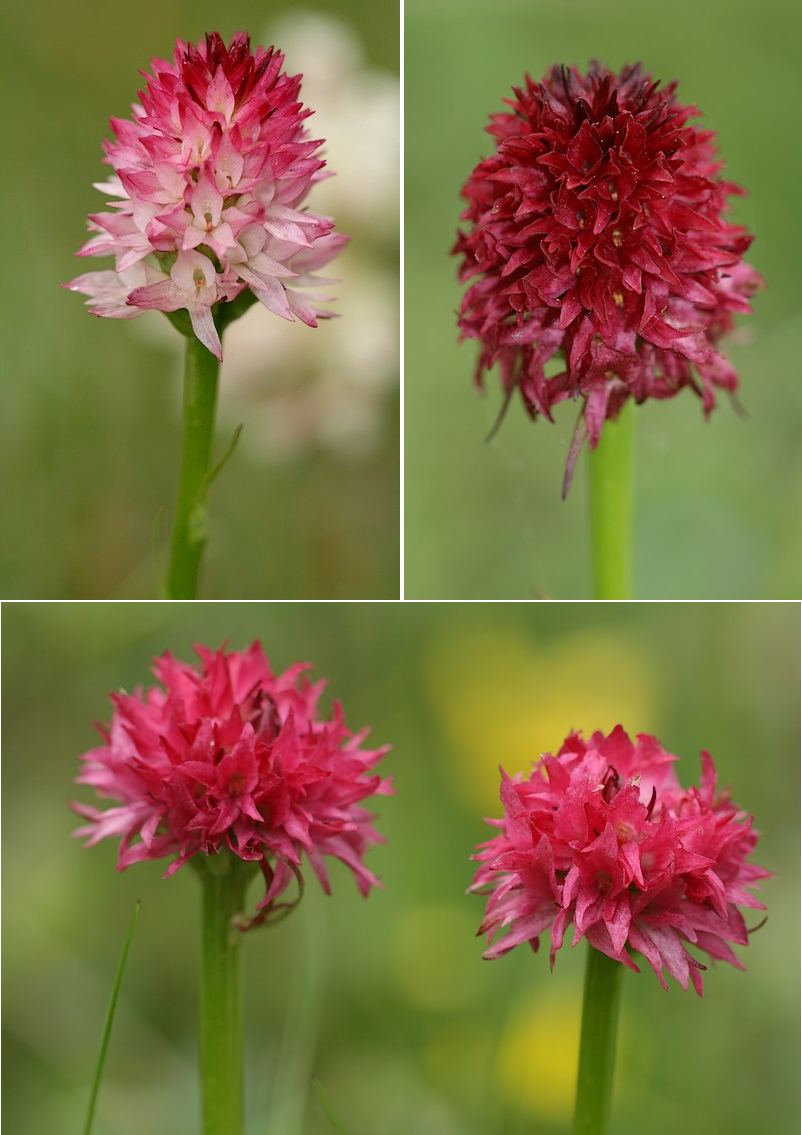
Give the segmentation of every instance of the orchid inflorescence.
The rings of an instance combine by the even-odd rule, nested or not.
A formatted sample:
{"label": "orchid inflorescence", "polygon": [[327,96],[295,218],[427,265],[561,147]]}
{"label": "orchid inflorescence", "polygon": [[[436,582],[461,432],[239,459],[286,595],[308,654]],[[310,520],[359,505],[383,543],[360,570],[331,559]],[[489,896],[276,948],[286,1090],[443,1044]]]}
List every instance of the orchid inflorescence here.
{"label": "orchid inflorescence", "polygon": [[302,860],[305,855],[327,894],[330,888],[326,857],[338,859],[351,870],[363,895],[380,882],[363,862],[367,847],[381,841],[361,800],[391,791],[390,781],[370,771],[388,750],[362,748],[367,729],[353,735],[346,726],[341,705],[335,701],[330,717],[322,717],[317,706],[326,684],[302,677],[309,666],[301,662],[276,675],[257,642],[243,652],[197,648],[200,668],[178,661],[168,653],[154,660],[153,670],[162,685],[111,695],[114,711],[109,729],[101,727],[104,745],[84,753],[78,783],[92,786],[100,797],[118,802],[108,809],[77,803],[72,807],[88,821],[76,834],[87,837],[87,847],[109,837],[119,837],[118,870],[143,860],[171,857],[166,876],[199,857],[229,854],[262,870],[266,888],[254,919],[241,919],[242,928],[261,923],[289,908],[278,901],[295,879],[302,885]]}
{"label": "orchid inflorescence", "polygon": [[303,202],[314,184],[329,175],[319,154],[321,140],[310,139],[304,123],[312,112],[299,102],[301,75],[289,76],[283,71],[284,55],[274,47],[251,50],[249,36],[240,32],[226,45],[216,32],[195,45],[178,41],[172,62],[156,58],[130,119],[111,118],[116,140],[105,144],[106,159],[114,171],[110,179],[95,186],[110,197],[109,210],[90,215],[91,239],[80,249],[78,256],[115,256],[115,269],[82,274],[64,286],[87,295],[92,315],[128,319],[154,308],[170,314],[185,308],[195,335],[215,356],[222,358],[219,327],[256,299],[274,314],[315,327],[318,319],[333,314],[307,290],[334,282],[314,275],[347,243],[330,218],[308,211]]}
{"label": "orchid inflorescence", "polygon": [[749,932],[738,906],[765,910],[750,888],[771,873],[748,861],[757,839],[751,817],[734,806],[727,791],[719,791],[713,757],[701,752],[701,786],[682,789],[673,770],[676,759],[652,736],[641,734],[633,742],[620,725],[607,736],[598,731],[586,741],[577,733],[570,734],[556,755],[544,754],[527,777],[503,775],[501,785],[502,819],[489,821],[500,833],[480,846],[475,857],[480,863],[472,889],[489,894],[481,931],[492,941],[484,956],[493,959],[526,942],[537,951],[540,934],[549,931],[552,966],[569,927],[573,924],[573,946],[585,937],[592,947],[638,972],[633,952],[645,957],[665,989],[665,969],[686,989],[689,979],[701,996],[704,965],[688,947],[743,969],[730,944],[747,945]]}
{"label": "orchid inflorescence", "polygon": [[763,281],[742,258],[753,238],[727,218],[729,197],[744,190],[721,178],[714,134],[689,124],[698,109],[676,100],[676,82],[662,86],[635,64],[616,73],[594,61],[587,72],[556,66],[538,83],[528,77],[507,101],[510,110],[492,115],[488,131],[496,142],[495,152],[476,166],[462,189],[466,204],[454,252],[461,257],[460,279],[468,284],[458,321],[462,337],[478,340],[477,383],[498,363],[506,404],[517,390],[530,416],[551,419],[554,407],[568,398],[582,403],[567,471],[567,482],[582,443],[597,446],[605,421],[617,417],[626,400],[668,399],[688,386],[700,396],[706,415],[714,408],[716,388],[734,392],[739,382],[734,369],[716,347],[721,336],[733,327],[733,313],[750,311],[749,298]]}

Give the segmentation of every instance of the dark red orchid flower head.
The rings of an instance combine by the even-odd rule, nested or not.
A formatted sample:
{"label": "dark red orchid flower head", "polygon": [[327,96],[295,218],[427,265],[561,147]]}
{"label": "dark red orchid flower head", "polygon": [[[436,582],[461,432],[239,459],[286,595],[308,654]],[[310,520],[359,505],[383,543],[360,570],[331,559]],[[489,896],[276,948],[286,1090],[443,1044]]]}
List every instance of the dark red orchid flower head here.
{"label": "dark red orchid flower head", "polygon": [[477,165],[461,191],[467,204],[453,252],[461,256],[460,280],[468,283],[458,322],[463,337],[480,340],[477,382],[498,362],[507,403],[517,388],[530,415],[552,419],[553,406],[569,398],[582,402],[573,458],[585,437],[595,448],[606,420],[615,418],[627,399],[671,398],[687,385],[701,397],[705,415],[714,408],[716,387],[735,392],[737,373],[715,346],[732,325],[734,312],[750,312],[749,298],[763,281],[742,258],[753,237],[727,219],[728,198],[744,191],[721,178],[713,133],[688,124],[699,111],[676,100],[676,82],[661,87],[637,63],[616,74],[594,61],[585,75],[574,68],[554,67],[539,84],[529,77],[507,102],[511,110],[492,115],[488,131],[496,141],[495,153]]}

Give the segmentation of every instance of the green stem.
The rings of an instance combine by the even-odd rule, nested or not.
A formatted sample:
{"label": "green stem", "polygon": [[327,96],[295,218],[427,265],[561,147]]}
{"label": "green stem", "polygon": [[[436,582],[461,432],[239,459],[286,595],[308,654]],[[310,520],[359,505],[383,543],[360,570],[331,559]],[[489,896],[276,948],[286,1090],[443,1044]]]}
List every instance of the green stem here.
{"label": "green stem", "polygon": [[207,497],[219,368],[219,362],[193,334],[186,337],[183,409],[183,428],[179,488],[174,521],[171,554],[167,584],[167,598],[191,599],[196,597],[200,564],[207,533]]}
{"label": "green stem", "polygon": [[200,977],[200,1064],[203,1135],[242,1135],[244,1120],[243,1085],[243,1053],[239,951],[241,933],[232,922],[243,910],[250,873],[245,866],[226,851],[214,856],[197,858],[202,885],[202,939]]}
{"label": "green stem", "polygon": [[622,408],[617,419],[606,422],[599,444],[590,454],[590,493],[592,553],[595,599],[626,599],[632,597],[632,561],[634,438],[634,404],[630,398]]}
{"label": "green stem", "polygon": [[614,1070],[622,965],[588,944],[584,989],[579,1063],[574,1120],[573,1135],[603,1135],[607,1132]]}

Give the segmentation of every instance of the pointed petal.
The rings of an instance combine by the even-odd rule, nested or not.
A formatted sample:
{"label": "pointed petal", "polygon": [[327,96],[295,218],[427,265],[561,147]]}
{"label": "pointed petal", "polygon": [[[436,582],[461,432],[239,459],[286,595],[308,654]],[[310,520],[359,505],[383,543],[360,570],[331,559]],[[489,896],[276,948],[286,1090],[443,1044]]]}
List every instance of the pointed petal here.
{"label": "pointed petal", "polygon": [[130,294],[127,301],[130,305],[144,309],[154,309],[167,312],[177,310],[186,305],[186,298],[184,294],[175,284],[172,280],[163,280],[151,285],[134,289]]}
{"label": "pointed petal", "polygon": [[196,310],[188,310],[193,329],[197,337],[218,360],[222,362],[222,347],[210,307],[206,307]]}

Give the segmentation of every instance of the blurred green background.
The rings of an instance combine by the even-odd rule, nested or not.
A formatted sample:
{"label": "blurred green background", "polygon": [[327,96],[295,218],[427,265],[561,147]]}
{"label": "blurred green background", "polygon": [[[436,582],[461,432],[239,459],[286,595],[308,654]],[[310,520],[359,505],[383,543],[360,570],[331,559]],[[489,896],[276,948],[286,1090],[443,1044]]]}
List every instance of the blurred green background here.
{"label": "blurred green background", "polygon": [[677,773],[685,785],[698,780],[698,750],[708,746],[736,800],[754,813],[761,835],[757,860],[777,873],[762,889],[770,917],[746,951],[746,973],[719,964],[707,974],[704,1000],[674,986],[665,994],[651,973],[625,975],[615,1124],[616,1135],[706,1133],[791,1135],[799,1129],[799,611],[797,605],[215,605],[15,604],[3,609],[5,973],[5,1122],[16,1135],[77,1131],[120,946],[135,898],[143,902],[113,1035],[95,1135],[196,1132],[195,982],[198,893],[189,871],[164,882],[156,862],[116,875],[111,842],[86,851],[73,838],[68,799],[89,794],[71,784],[81,752],[97,743],[91,721],[108,719],[107,691],[147,681],[150,657],[166,649],[188,658],[194,640],[240,647],[259,635],[276,668],[307,658],[331,681],[329,694],[342,699],[352,728],[372,722],[374,741],[394,745],[384,767],[395,777],[398,795],[378,801],[378,825],[389,841],[368,856],[386,887],[361,901],[346,870],[334,870],[331,899],[312,880],[300,910],[278,927],[246,938],[249,1135],[323,1135],[331,1130],[308,1084],[311,1070],[319,1076],[349,1135],[558,1135],[568,1130],[574,1079],[584,949],[562,949],[552,976],[546,955],[520,949],[493,964],[484,962],[475,936],[483,901],[464,893],[471,879],[470,850],[490,833],[480,817],[497,813],[498,763],[520,770],[574,727],[653,731],[681,758]]}
{"label": "blurred green background", "polygon": [[455,259],[448,255],[461,211],[459,190],[475,163],[492,150],[484,126],[526,70],[537,80],[555,62],[584,66],[595,56],[614,68],[639,58],[657,79],[679,79],[679,98],[702,108],[704,126],[717,131],[727,177],[746,186],[750,196],[736,201],[734,215],[757,235],[748,257],[766,277],[767,288],[756,297],[755,308],[725,349],[741,374],[746,421],[735,416],[726,398],[706,425],[696,397],[686,392],[669,403],[645,405],[637,410],[636,595],[643,597],[797,597],[800,593],[802,478],[802,324],[799,274],[802,246],[797,199],[802,172],[796,115],[802,94],[802,6],[789,0],[693,0],[548,3],[544,0],[438,0],[406,0],[406,515],[407,595],[422,598],[576,597],[590,594],[584,469],[579,472],[567,504],[560,501],[560,484],[576,412],[569,406],[557,407],[557,426],[529,422],[517,401],[491,445],[483,443],[501,403],[496,375],[483,402],[472,389],[476,343],[457,345],[455,314],[460,298]]}
{"label": "blurred green background", "polygon": [[[86,270],[109,268],[109,260],[76,260],[72,254],[84,242],[86,215],[102,208],[103,198],[90,184],[107,177],[101,149],[111,115],[127,116],[151,57],[170,55],[176,38],[198,39],[206,30],[249,31],[256,42],[273,33],[293,42],[294,71],[311,56],[319,68],[311,81],[319,92],[327,68],[326,40],[341,71],[327,88],[327,104],[310,124],[335,120],[326,154],[338,177],[314,190],[312,206],[336,201],[338,227],[352,236],[351,248],[336,262],[342,316],[312,332],[297,323],[289,349],[282,320],[268,320],[260,337],[256,308],[226,334],[216,449],[222,453],[237,423],[246,423],[240,448],[213,489],[211,538],[202,593],[210,597],[396,597],[398,593],[398,153],[397,136],[398,4],[358,0],[273,1],[143,0],[127,11],[100,0],[71,4],[37,0],[4,7],[0,22],[0,61],[6,114],[2,220],[5,270],[0,299],[3,351],[0,531],[0,595],[7,597],[156,597],[160,594],[165,542],[176,483],[181,341],[159,313],[130,321],[95,319],[59,284]],[[363,205],[363,185],[376,185],[382,214]],[[361,124],[350,105],[353,100],[371,105]],[[388,155],[385,171],[371,167],[377,154]],[[324,390],[319,379],[324,362],[329,367]],[[381,125],[388,144],[374,139]]]}

